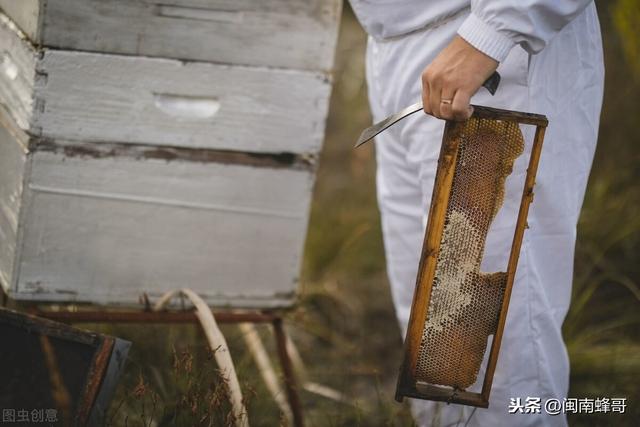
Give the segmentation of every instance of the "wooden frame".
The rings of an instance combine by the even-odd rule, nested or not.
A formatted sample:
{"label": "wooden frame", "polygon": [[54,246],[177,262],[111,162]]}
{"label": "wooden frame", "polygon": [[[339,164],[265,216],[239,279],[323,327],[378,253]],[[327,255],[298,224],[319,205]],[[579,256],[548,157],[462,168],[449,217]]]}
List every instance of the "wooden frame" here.
{"label": "wooden frame", "polygon": [[533,199],[533,189],[545,131],[548,121],[546,117],[542,115],[511,111],[479,106],[474,106],[473,117],[510,121],[520,124],[535,125],[536,129],[532,147],[507,268],[507,281],[497,327],[491,346],[487,367],[484,377],[481,394],[417,381],[415,374],[424,325],[427,318],[427,314],[445,220],[455,170],[461,132],[466,122],[447,121],[445,128],[424,241],[405,343],[405,351],[396,389],[396,400],[402,401],[403,397],[408,397],[462,404],[485,408],[489,406],[489,397],[507,314],[508,307],[517,265],[529,207]]}

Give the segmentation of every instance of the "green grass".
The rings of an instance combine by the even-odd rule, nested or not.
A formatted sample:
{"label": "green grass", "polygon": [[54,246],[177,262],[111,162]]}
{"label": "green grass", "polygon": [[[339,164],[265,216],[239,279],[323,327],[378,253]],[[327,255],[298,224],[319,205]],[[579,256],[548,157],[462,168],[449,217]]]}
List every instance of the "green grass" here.
{"label": "green grass", "polygon": [[570,355],[572,372],[570,395],[578,397],[627,397],[629,404],[626,416],[588,415],[572,416],[570,420],[574,426],[610,425],[614,426],[635,425],[640,418],[640,394],[638,384],[640,380],[640,345],[638,329],[640,322],[640,300],[638,252],[640,240],[640,216],[638,212],[640,193],[638,168],[640,133],[637,124],[638,105],[637,100],[640,93],[640,64],[634,62],[640,57],[628,55],[627,37],[617,32],[614,11],[631,3],[624,1],[610,4],[599,3],[605,46],[606,74],[604,107],[600,129],[599,144],[580,220],[576,256],[572,305],[564,326],[564,333]]}

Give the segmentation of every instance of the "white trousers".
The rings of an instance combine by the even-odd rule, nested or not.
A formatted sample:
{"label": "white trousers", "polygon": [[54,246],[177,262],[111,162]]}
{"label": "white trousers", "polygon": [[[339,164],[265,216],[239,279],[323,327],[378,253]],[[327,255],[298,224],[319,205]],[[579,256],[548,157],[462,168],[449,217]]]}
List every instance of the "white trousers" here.
{"label": "white trousers", "polygon": [[[545,114],[549,120],[537,176],[534,200],[530,210],[508,314],[488,410],[416,400],[412,401],[412,409],[417,422],[423,426],[565,426],[565,415],[545,415],[544,401],[554,398],[562,400],[568,394],[569,362],[560,329],[570,303],[576,226],[596,145],[604,76],[600,30],[595,8],[593,4],[558,34],[540,54],[531,56],[517,45],[498,69],[503,79],[494,97],[482,88],[471,101],[475,104]],[[441,141],[444,122],[422,114],[416,114],[385,131],[376,140],[378,202],[381,214],[388,274],[391,283],[393,300],[403,335],[406,331]],[[369,40],[367,51],[367,77],[371,109],[375,122],[421,99],[421,71],[453,37],[464,18],[462,14],[434,28],[386,41]],[[505,202],[490,229],[482,265],[482,272],[505,271],[531,145],[533,132],[525,125],[526,153],[516,161],[512,175],[507,179]],[[520,398],[524,404],[527,397],[541,398],[540,414],[508,414],[510,398]],[[484,363],[477,382],[471,389],[476,391],[484,376]]]}

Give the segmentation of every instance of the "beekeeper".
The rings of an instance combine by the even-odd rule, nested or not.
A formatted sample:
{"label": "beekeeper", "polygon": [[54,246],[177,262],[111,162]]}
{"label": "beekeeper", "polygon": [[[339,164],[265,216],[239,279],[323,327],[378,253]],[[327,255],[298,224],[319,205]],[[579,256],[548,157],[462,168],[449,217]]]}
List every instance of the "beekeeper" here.
{"label": "beekeeper", "polygon": [[[582,0],[350,0],[356,15],[369,35],[367,50],[367,77],[370,105],[375,122],[421,99],[428,115],[413,115],[378,136],[376,144],[378,196],[392,296],[403,335],[406,331],[444,124],[436,118],[464,119],[470,116],[470,103],[544,114],[549,118],[535,189],[515,281],[500,354],[493,383],[489,410],[412,400],[412,411],[421,426],[566,426],[566,416],[546,414],[544,403],[549,399],[562,399],[568,394],[569,360],[560,329],[570,302],[576,226],[595,149],[603,90],[603,62],[600,30],[594,2]],[[527,153],[517,161],[512,175],[507,181],[505,202],[490,231],[481,270],[504,272],[525,173]],[[480,84],[497,69],[503,78],[493,98]],[[529,396],[533,413],[521,413],[512,403],[519,398],[523,404]],[[528,151],[531,147],[531,134],[525,133]],[[482,382],[484,366],[477,381]]]}

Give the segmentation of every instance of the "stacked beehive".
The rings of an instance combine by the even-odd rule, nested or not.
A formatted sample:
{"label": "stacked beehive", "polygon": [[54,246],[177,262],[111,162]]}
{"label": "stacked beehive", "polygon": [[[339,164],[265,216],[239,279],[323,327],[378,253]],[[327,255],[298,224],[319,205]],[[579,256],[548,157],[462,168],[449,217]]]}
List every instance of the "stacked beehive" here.
{"label": "stacked beehive", "polygon": [[330,77],[340,11],[340,0],[289,1],[285,0],[0,0],[0,229],[0,280],[6,292],[16,299],[136,304],[143,291],[152,297],[174,288],[191,287],[213,305],[268,307],[293,302],[307,224],[315,161],[322,143],[331,84]]}

